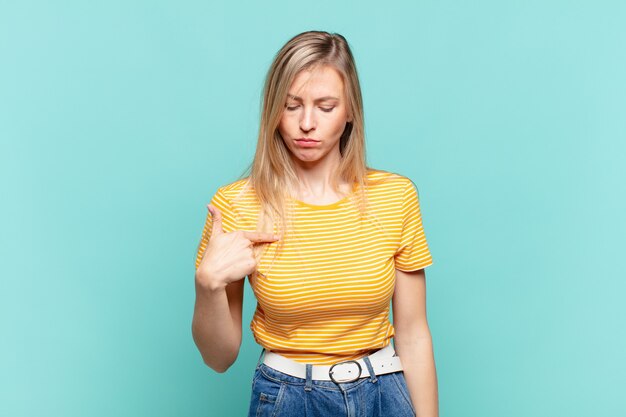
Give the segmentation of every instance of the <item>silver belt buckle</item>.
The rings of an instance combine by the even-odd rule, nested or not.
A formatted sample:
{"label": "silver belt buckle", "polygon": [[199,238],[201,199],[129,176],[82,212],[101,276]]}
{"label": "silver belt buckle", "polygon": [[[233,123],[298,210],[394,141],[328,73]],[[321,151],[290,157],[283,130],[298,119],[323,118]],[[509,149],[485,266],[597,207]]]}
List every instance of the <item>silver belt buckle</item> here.
{"label": "silver belt buckle", "polygon": [[[362,371],[362,367],[361,367],[360,363],[355,360],[348,360],[350,361],[346,361],[333,364],[329,370],[329,376],[332,381],[338,384],[341,383],[346,383],[353,382],[359,379],[361,375]],[[335,366],[348,364],[350,363],[355,363],[358,369],[358,375],[357,375],[352,379],[337,381],[333,375]],[[348,373],[352,373],[351,369]]]}

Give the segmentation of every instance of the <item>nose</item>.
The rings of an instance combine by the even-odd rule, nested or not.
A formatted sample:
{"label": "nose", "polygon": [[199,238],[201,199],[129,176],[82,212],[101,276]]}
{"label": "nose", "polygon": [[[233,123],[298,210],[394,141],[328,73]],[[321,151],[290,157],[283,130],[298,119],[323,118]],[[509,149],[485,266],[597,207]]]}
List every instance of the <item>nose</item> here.
{"label": "nose", "polygon": [[300,124],[300,129],[304,132],[308,132],[316,128],[316,122],[314,112],[312,107],[305,107],[303,112],[301,113]]}

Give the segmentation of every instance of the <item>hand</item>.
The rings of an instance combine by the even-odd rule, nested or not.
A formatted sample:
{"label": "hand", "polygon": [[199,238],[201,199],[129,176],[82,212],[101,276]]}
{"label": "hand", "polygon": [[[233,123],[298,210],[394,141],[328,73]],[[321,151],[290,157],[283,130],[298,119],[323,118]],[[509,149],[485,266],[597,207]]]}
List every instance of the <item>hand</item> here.
{"label": "hand", "polygon": [[219,210],[211,205],[207,205],[213,220],[211,236],[201,261],[196,272],[196,282],[200,287],[212,290],[220,290],[225,288],[229,283],[243,279],[246,275],[250,275],[256,270],[257,264],[252,248],[254,244],[263,243],[270,243],[279,240],[278,236],[268,233],[244,231],[236,231],[225,233],[222,227],[222,216]]}

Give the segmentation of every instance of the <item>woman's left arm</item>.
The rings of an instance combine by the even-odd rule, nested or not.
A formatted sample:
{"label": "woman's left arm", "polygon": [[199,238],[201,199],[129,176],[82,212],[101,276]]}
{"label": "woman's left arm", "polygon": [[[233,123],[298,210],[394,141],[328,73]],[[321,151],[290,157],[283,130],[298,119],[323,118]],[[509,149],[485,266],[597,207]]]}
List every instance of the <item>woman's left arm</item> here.
{"label": "woman's left arm", "polygon": [[404,272],[396,269],[396,284],[392,301],[393,315],[393,322],[395,330],[394,343],[397,354],[401,359],[407,384],[417,417],[438,417],[438,395],[437,380],[431,336],[426,315],[426,295],[425,274],[423,269],[411,272]]}

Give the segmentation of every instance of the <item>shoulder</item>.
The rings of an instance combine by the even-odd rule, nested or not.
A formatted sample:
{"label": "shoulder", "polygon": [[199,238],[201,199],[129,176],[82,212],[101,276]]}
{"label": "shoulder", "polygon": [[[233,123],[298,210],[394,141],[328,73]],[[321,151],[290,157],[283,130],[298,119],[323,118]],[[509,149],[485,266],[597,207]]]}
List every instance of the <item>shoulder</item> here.
{"label": "shoulder", "polygon": [[218,188],[214,198],[227,204],[234,209],[238,207],[254,207],[258,203],[258,199],[251,184],[249,177],[248,177],[229,183]]}
{"label": "shoulder", "polygon": [[403,175],[397,173],[386,171],[373,169],[369,168],[367,173],[366,182],[366,186],[370,192],[374,191],[389,193],[398,193],[402,196],[409,188],[415,188],[415,185],[411,179]]}
{"label": "shoulder", "polygon": [[217,193],[229,200],[233,200],[242,193],[246,191],[247,188],[249,188],[249,178],[247,177],[242,179],[229,183],[218,188]]}

